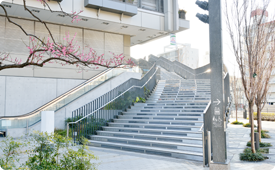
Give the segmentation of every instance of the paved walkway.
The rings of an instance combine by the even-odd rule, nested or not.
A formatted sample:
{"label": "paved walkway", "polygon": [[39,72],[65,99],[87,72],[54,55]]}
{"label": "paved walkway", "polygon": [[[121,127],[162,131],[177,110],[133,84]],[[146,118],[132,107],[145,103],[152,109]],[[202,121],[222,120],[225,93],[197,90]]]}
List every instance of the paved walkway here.
{"label": "paved walkway", "polygon": [[[208,168],[203,168],[202,163],[200,162],[191,161],[180,159],[171,158],[160,156],[149,155],[129,152],[122,151],[102,148],[90,147],[94,154],[99,157],[99,161],[94,162],[99,163],[98,170],[197,170],[210,169]],[[233,125],[229,124],[227,131],[228,131],[228,157],[231,161],[230,164],[232,170],[275,170],[275,122],[263,121],[263,130],[269,130],[269,134],[271,137],[271,139],[262,139],[263,142],[267,142],[273,145],[270,149],[270,159],[257,163],[240,161],[239,158],[239,153],[241,153],[246,146],[246,142],[250,140],[250,129],[246,128],[241,125]],[[22,163],[27,160],[27,155],[23,155],[20,162]],[[241,119],[237,119],[242,122],[247,123],[248,120]],[[235,121],[235,117],[229,120],[231,122]]]}
{"label": "paved walkway", "polygon": [[[178,169],[187,170],[194,170],[209,169],[207,168],[203,168],[201,162],[190,161],[186,160],[170,158],[159,156],[148,155],[107,149],[92,147],[89,148],[94,152],[94,154],[99,157],[99,161],[100,165],[98,167],[99,170],[180,170]],[[270,157],[272,158],[261,162],[254,163],[241,161],[239,159],[239,153],[241,153],[246,146],[246,142],[250,140],[250,128],[245,128],[240,125],[233,125],[229,124],[228,131],[229,144],[228,151],[228,157],[231,161],[231,169],[234,170],[275,170],[275,122],[263,121],[263,129],[271,131],[270,132],[271,139],[263,139],[263,142],[267,142],[272,143],[273,147],[270,148]],[[248,120],[241,119],[237,119],[242,122],[247,123]],[[230,122],[234,121],[234,119],[231,119]]]}

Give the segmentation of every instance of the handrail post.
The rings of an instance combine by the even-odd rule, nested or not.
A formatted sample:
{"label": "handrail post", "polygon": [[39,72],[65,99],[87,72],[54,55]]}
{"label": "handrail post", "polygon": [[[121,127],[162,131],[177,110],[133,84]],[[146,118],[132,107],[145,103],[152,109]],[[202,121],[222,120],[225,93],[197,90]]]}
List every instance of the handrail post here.
{"label": "handrail post", "polygon": [[208,146],[208,165],[210,168],[211,156],[211,132],[209,131],[207,132]]}
{"label": "handrail post", "polygon": [[28,136],[29,134],[29,119],[27,119],[26,122],[26,131],[28,132],[26,132]]}
{"label": "handrail post", "polygon": [[203,167],[205,167],[205,153],[204,140],[205,142],[204,134],[204,130],[202,130],[202,138],[203,152]]}
{"label": "handrail post", "polygon": [[67,139],[69,135],[69,123],[67,123]]}

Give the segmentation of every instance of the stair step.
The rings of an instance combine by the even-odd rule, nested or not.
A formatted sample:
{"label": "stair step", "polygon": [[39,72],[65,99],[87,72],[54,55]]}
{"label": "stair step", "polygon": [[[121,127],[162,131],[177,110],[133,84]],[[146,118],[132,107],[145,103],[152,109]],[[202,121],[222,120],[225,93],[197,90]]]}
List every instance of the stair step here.
{"label": "stair step", "polygon": [[203,109],[199,109],[195,108],[193,109],[127,109],[127,112],[131,113],[134,112],[138,112],[142,113],[146,112],[153,113],[163,113],[167,112],[172,113],[178,112],[176,113],[192,112],[202,112],[205,110]]}
{"label": "stair step", "polygon": [[173,142],[157,141],[151,140],[137,139],[117,137],[103,136],[95,135],[91,135],[91,140],[101,141],[108,142],[112,142],[117,143],[135,145],[140,146],[155,147],[157,148],[172,149],[184,151],[190,151],[202,153],[202,145],[186,144],[179,142]]}
{"label": "stair step", "polygon": [[167,116],[168,117],[175,116],[173,117],[178,116],[184,117],[185,116],[189,117],[191,116],[198,117],[202,117],[203,119],[203,113],[129,113],[125,112],[124,114],[123,112],[123,115],[132,116],[152,116],[159,117],[157,116],[163,117]]}
{"label": "stair step", "polygon": [[201,126],[189,125],[169,125],[157,124],[153,124],[137,123],[114,123],[110,122],[107,124],[111,127],[120,127],[137,128],[141,128],[148,129],[146,128],[153,129],[159,129],[176,130],[183,130],[188,131],[188,130],[192,131],[196,131],[200,130]]}
{"label": "stair step", "polygon": [[89,145],[92,146],[108,148],[113,149],[118,149],[126,151],[130,151],[134,152],[151,154],[158,155],[166,156],[170,157],[187,159],[191,160],[202,161],[203,157],[202,153],[193,152],[189,151],[183,151],[171,149],[158,148],[154,147],[139,146],[126,144],[122,144],[107,142],[99,141],[95,141],[89,140]]}
{"label": "stair step", "polygon": [[103,136],[123,137],[126,138],[144,139],[146,139],[160,141],[165,141],[170,142],[168,141],[175,142],[182,142],[190,144],[194,144],[201,145],[202,143],[202,137],[198,138],[190,137],[174,136],[164,135],[156,135],[148,134],[130,133],[121,132],[103,131],[97,131],[97,134]]}
{"label": "stair step", "polygon": [[178,136],[195,137],[201,137],[202,133],[198,131],[194,131],[174,130],[156,129],[152,129],[146,128],[147,129],[141,128],[134,128],[120,127],[116,127],[102,126],[103,130],[110,131],[120,132],[135,133],[146,134],[161,135]]}
{"label": "stair step", "polygon": [[148,102],[144,103],[135,103],[134,106],[179,106],[177,105],[183,106],[187,106],[198,105],[207,106],[209,102],[209,101],[207,102],[190,102],[174,103],[152,103]]}
{"label": "stair step", "polygon": [[203,122],[204,121],[190,121],[174,120],[148,120],[132,119],[114,119],[114,123],[141,123],[145,124],[160,125],[188,125],[192,126],[193,125],[197,126],[201,126]]}
{"label": "stair step", "polygon": [[190,108],[199,109],[197,108],[201,109],[205,109],[205,105],[175,105],[173,106],[131,106],[131,109],[135,110],[138,109],[162,109],[162,110],[169,109],[192,109]]}
{"label": "stair step", "polygon": [[118,118],[121,119],[125,119],[142,120],[180,120],[178,121],[187,120],[193,120],[197,121],[195,120],[202,121],[203,119],[203,117],[199,116],[149,116],[143,115],[139,116],[131,115],[118,115]]}

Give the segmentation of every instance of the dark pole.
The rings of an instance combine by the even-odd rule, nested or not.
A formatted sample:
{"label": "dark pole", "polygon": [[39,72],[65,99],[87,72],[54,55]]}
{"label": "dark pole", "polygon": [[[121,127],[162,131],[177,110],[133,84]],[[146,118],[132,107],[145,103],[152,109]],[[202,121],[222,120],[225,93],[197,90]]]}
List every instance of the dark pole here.
{"label": "dark pole", "polygon": [[[205,138],[204,142],[205,154],[205,162],[208,162],[209,157],[211,154],[208,154],[207,143],[205,142],[211,141],[211,150],[213,160],[210,164],[210,169],[229,169],[229,163],[227,159],[226,140],[225,122],[224,120],[225,116],[225,112],[224,86],[223,63],[223,57],[222,34],[222,7],[221,0],[209,0],[209,2],[196,0],[196,4],[201,8],[209,11],[209,15],[205,14],[199,14],[195,15],[204,23],[209,23],[210,45],[210,57],[211,79],[211,106],[210,112],[207,112],[204,116],[204,128]],[[206,134],[209,131],[211,131],[211,140],[209,140]],[[228,83],[229,88],[229,80],[225,82]]]}
{"label": "dark pole", "polygon": [[226,162],[226,147],[224,121],[224,112],[223,114],[224,108],[224,92],[223,69],[223,57],[222,34],[222,25],[221,0],[209,0],[209,22],[210,44],[210,56],[211,78],[211,115],[212,124],[211,135],[213,159],[213,163],[222,164]]}

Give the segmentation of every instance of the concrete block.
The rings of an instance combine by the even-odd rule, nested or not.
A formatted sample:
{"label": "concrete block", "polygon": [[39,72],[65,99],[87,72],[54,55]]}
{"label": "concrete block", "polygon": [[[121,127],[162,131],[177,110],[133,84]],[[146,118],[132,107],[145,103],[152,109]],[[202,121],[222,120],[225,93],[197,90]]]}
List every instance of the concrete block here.
{"label": "concrete block", "polygon": [[142,27],[150,28],[152,29],[161,30],[160,27],[161,23],[160,25],[160,16],[156,15],[154,15],[143,12],[142,15]]}
{"label": "concrete block", "polygon": [[47,132],[48,134],[53,133],[54,133],[54,121],[55,115],[54,111],[42,111],[41,114],[41,132]]}
{"label": "concrete block", "polygon": [[16,128],[12,129],[7,129],[7,136],[11,137],[16,138],[22,137],[26,135],[26,128]]}
{"label": "concrete block", "polygon": [[210,164],[210,168],[208,169],[213,170],[230,170],[230,160],[228,160],[224,163],[217,163],[211,162]]}

